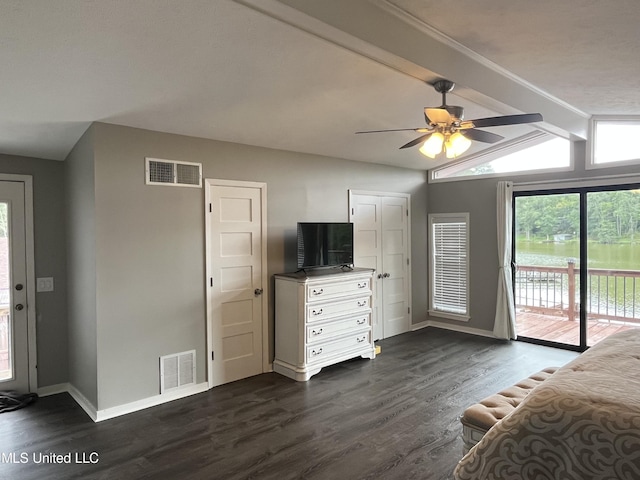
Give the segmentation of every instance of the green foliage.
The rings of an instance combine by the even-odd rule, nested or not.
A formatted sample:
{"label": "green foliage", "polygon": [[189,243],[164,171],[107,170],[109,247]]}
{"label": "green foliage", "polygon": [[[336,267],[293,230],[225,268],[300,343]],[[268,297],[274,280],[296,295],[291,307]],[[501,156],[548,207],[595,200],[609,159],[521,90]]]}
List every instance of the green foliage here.
{"label": "green foliage", "polygon": [[[587,234],[589,240],[605,244],[619,243],[626,241],[635,243],[640,221],[640,190],[621,190],[608,192],[593,192],[587,194]],[[528,240],[532,239],[553,240],[553,235],[579,235],[579,194],[567,194],[541,195],[516,198],[516,234]]]}
{"label": "green foliage", "polygon": [[565,235],[576,235],[579,230],[579,194],[563,194],[561,195],[541,195],[529,197],[517,197],[516,202],[516,230],[518,234],[523,234],[528,240],[535,237],[552,240],[554,235],[560,234]]}
{"label": "green foliage", "polygon": [[5,203],[0,203],[0,237],[4,238],[8,236],[8,225],[7,204]]}
{"label": "green foliage", "polygon": [[600,192],[588,194],[588,237],[601,243],[618,243],[624,239],[634,242],[640,216],[640,190],[628,190],[624,191]]}

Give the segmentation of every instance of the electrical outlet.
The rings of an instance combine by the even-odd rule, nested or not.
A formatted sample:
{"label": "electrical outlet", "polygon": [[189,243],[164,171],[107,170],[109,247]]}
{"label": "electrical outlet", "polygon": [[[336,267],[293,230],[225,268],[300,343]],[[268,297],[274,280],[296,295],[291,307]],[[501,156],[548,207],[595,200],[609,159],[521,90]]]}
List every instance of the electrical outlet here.
{"label": "electrical outlet", "polygon": [[36,291],[39,292],[49,292],[54,291],[54,278],[52,277],[41,277],[36,279],[37,282],[36,287]]}

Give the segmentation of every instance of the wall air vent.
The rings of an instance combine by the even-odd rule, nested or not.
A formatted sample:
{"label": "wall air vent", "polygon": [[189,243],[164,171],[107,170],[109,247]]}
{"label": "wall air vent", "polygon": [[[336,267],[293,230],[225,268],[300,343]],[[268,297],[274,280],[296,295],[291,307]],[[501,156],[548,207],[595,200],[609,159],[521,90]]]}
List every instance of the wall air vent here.
{"label": "wall air vent", "polygon": [[162,394],[186,386],[195,384],[196,378],[196,367],[195,350],[179,353],[160,357],[160,393]]}
{"label": "wall air vent", "polygon": [[183,162],[151,158],[147,157],[145,160],[145,177],[147,185],[160,185],[177,186],[196,187],[200,188],[202,185],[202,164],[197,163]]}

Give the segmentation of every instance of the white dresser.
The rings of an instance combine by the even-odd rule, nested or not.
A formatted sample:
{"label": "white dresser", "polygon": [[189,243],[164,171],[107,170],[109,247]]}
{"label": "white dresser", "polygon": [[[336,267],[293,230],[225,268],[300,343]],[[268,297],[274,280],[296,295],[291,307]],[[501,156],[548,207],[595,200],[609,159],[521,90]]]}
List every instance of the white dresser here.
{"label": "white dresser", "polygon": [[372,333],[371,313],[373,269],[356,269],[344,271],[334,269],[275,275],[275,348],[274,371],[299,381],[306,381],[326,366],[359,356],[373,359],[375,355]]}

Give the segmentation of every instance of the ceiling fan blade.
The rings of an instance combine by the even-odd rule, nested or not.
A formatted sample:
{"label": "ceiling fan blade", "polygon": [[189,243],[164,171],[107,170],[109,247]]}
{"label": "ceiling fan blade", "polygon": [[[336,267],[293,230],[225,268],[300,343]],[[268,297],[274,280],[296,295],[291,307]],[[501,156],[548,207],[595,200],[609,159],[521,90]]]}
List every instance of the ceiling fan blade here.
{"label": "ceiling fan blade", "polygon": [[493,117],[489,117],[480,119],[470,120],[462,122],[460,128],[466,129],[468,128],[485,127],[500,126],[538,122],[543,121],[543,116],[539,113],[533,113],[529,114],[522,114]]}
{"label": "ceiling fan blade", "polygon": [[448,125],[452,122],[452,118],[450,114],[446,109],[442,108],[428,108],[428,107],[424,109],[425,118],[427,123],[444,124]]}
{"label": "ceiling fan blade", "polygon": [[473,129],[469,129],[460,132],[462,135],[470,140],[478,141],[486,143],[495,143],[505,138],[493,133],[481,130]]}
{"label": "ceiling fan blade", "polygon": [[421,143],[426,140],[429,136],[431,136],[433,132],[430,132],[417,138],[400,147],[400,149],[404,149],[407,148],[412,147]]}
{"label": "ceiling fan blade", "polygon": [[356,134],[375,133],[391,132],[406,131],[414,131],[420,133],[424,133],[429,132],[433,129],[422,127],[417,128],[397,129],[376,130],[372,131],[361,131],[355,132]]}

